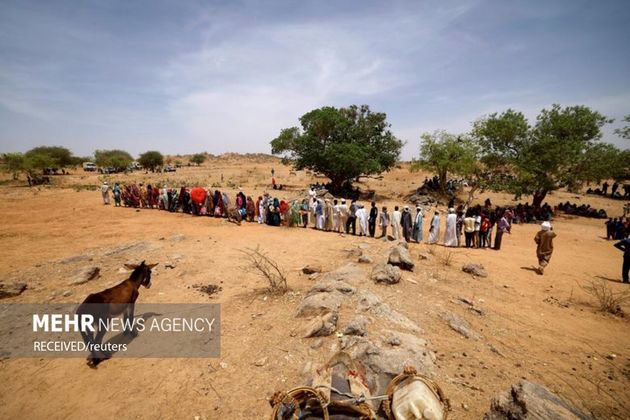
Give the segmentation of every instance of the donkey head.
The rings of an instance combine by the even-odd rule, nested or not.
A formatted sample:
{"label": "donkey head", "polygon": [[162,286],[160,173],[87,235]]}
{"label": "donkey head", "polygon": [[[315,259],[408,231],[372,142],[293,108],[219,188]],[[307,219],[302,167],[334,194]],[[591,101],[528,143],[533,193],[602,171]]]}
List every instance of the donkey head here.
{"label": "donkey head", "polygon": [[136,280],[141,285],[147,288],[151,288],[151,269],[158,265],[158,263],[150,264],[145,264],[145,261],[142,261],[139,265],[133,264],[125,264],[125,267],[133,271],[130,278]]}

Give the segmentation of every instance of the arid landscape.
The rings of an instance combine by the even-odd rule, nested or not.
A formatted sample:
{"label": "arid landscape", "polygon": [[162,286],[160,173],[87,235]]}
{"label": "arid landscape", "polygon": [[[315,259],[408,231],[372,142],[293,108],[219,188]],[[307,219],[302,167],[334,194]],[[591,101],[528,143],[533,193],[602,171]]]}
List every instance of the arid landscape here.
{"label": "arid landscape", "polygon": [[[298,305],[320,276],[349,264],[357,293],[369,291],[420,328],[411,333],[426,342],[426,356],[431,362],[430,376],[440,385],[452,403],[450,418],[480,418],[488,411],[492,397],[523,379],[541,384],[596,418],[627,418],[630,403],[630,304],[622,305],[626,318],[600,312],[596,301],[582,287],[593,281],[604,282],[612,291],[621,292],[629,287],[620,283],[621,254],[605,237],[604,221],[557,215],[553,222],[557,236],[552,262],[542,277],[530,270],[536,263],[534,238],[538,225],[515,225],[500,251],[408,244],[415,265],[413,272],[403,271],[401,283],[391,285],[375,284],[369,277],[374,264],[384,262],[393,243],[301,228],[271,227],[248,222],[239,226],[222,219],[104,206],[97,189],[104,176],[77,170],[70,175],[53,177],[53,186],[27,188],[6,178],[2,187],[0,277],[4,282],[22,281],[28,286],[20,296],[4,299],[1,303],[79,303],[90,293],[104,289],[124,279],[123,263],[143,261],[160,263],[154,271],[152,289],[142,289],[138,303],[221,303],[221,358],[177,359],[112,359],[91,370],[82,359],[4,359],[0,361],[0,418],[80,419],[84,418],[241,419],[268,418],[271,412],[267,399],[275,392],[303,384],[311,369],[327,360],[347,337],[302,338],[305,319],[295,317]],[[277,180],[288,187],[277,195],[287,199],[301,197],[309,182],[324,181],[305,172],[294,172],[271,157],[226,155],[210,159],[200,167],[184,167],[171,174],[110,175],[109,181],[216,186],[233,196],[239,190],[256,197],[269,188],[272,167]],[[408,204],[402,199],[419,186],[427,173],[411,173],[404,163],[380,179],[367,179],[358,187],[374,190],[378,205]],[[282,296],[266,293],[266,282],[248,267],[242,250],[259,246],[286,271],[290,290]],[[553,205],[566,200],[604,208],[610,216],[621,216],[624,202],[557,191],[546,200]],[[378,339],[390,330],[409,331],[368,310],[368,338]],[[362,306],[349,299],[341,308],[336,329],[340,331]],[[78,286],[71,283],[78,270],[93,266],[100,267],[100,277]],[[454,315],[468,323],[473,333],[469,339],[451,328],[447,319]],[[482,263],[489,277],[479,279],[461,271],[463,263]],[[510,195],[482,192],[477,200],[510,205]],[[193,285],[220,285],[221,290],[209,297]],[[304,265],[322,266],[322,274],[308,275],[301,273]],[[371,258],[373,263],[358,263],[360,253]]]}

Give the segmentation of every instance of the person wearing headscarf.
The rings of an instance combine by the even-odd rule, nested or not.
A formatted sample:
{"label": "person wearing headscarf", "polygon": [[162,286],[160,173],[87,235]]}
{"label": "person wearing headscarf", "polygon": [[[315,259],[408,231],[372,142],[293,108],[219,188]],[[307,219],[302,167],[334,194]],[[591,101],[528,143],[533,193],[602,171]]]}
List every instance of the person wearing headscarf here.
{"label": "person wearing headscarf", "polygon": [[622,252],[623,252],[624,256],[623,255],[622,272],[622,282],[626,284],[630,283],[630,279],[629,275],[630,271],[630,239],[626,238],[621,240],[613,245]]}
{"label": "person wearing headscarf", "polygon": [[363,205],[357,204],[357,209],[355,213],[356,218],[359,223],[359,236],[367,236],[368,232],[368,216],[366,211]]}
{"label": "person wearing headscarf", "polygon": [[103,200],[104,205],[108,205],[110,204],[110,200],[109,193],[110,188],[107,181],[104,181],[101,187],[102,198]]}
{"label": "person wearing headscarf", "polygon": [[494,250],[501,250],[502,237],[505,232],[511,233],[511,226],[506,216],[505,211],[503,211],[499,220],[497,224],[497,230],[495,238],[494,246]]}
{"label": "person wearing headscarf", "polygon": [[400,237],[400,226],[402,214],[401,213],[398,206],[395,206],[393,214],[391,219],[392,233],[395,240],[398,240]]}
{"label": "person wearing headscarf", "polygon": [[457,216],[454,208],[449,208],[445,226],[444,245],[448,247],[456,247],[457,245],[456,224],[457,220]]}
{"label": "person wearing headscarf", "polygon": [[303,228],[306,228],[308,226],[309,210],[309,200],[307,199],[303,199],[300,208],[301,221],[302,221]]}
{"label": "person wearing headscarf", "polygon": [[249,222],[253,222],[255,217],[256,209],[256,208],[255,204],[251,196],[248,196],[246,200],[246,204],[247,220]]}
{"label": "person wearing headscarf", "polygon": [[329,232],[332,230],[333,226],[333,207],[330,200],[329,199],[325,199],[324,201],[325,205],[325,211],[324,209],[325,217],[325,221],[324,230]]}
{"label": "person wearing headscarf", "polygon": [[466,212],[466,216],[463,221],[465,238],[466,248],[474,247],[475,223],[475,218],[470,209]]}
{"label": "person wearing headscarf", "polygon": [[324,226],[325,219],[324,212],[323,203],[321,199],[317,199],[315,207],[315,211],[316,223],[315,228],[319,230],[323,230]]}
{"label": "person wearing headscarf", "polygon": [[539,265],[536,271],[539,275],[543,275],[545,269],[549,263],[553,252],[553,239],[557,236],[549,222],[547,220],[541,224],[541,230],[536,235],[534,239],[537,245],[536,253]]}
{"label": "person wearing headscarf", "polygon": [[270,211],[270,224],[273,226],[280,226],[281,222],[280,211],[280,203],[278,199],[279,198],[274,198],[273,201],[272,205],[269,207]]}
{"label": "person wearing headscarf", "polygon": [[380,220],[379,224],[381,228],[381,234],[380,238],[384,238],[386,241],[387,237],[387,229],[390,223],[390,217],[388,212],[387,211],[387,207],[383,206],[382,208],[382,212],[380,214],[379,220]]}
{"label": "person wearing headscarf", "polygon": [[120,207],[121,205],[121,191],[120,187],[118,183],[115,183],[114,187],[112,189],[113,196],[114,200],[115,206]]}
{"label": "person wearing headscarf", "polygon": [[423,239],[423,218],[424,216],[421,207],[417,206],[415,218],[413,228],[413,233],[412,238],[415,242],[420,243]]}
{"label": "person wearing headscarf", "polygon": [[230,204],[230,202],[228,194],[225,192],[223,192],[222,195],[222,199],[225,211],[227,212],[229,208]]}
{"label": "person wearing headscarf", "polygon": [[214,202],[216,201],[214,212],[214,216],[217,217],[223,217],[228,214],[226,213],[222,194],[219,190],[215,190],[213,201]]}
{"label": "person wearing headscarf", "polygon": [[378,210],[375,202],[372,202],[368,220],[369,226],[369,235],[372,237],[376,236],[375,235],[375,231],[378,215]]}
{"label": "person wearing headscarf", "polygon": [[401,216],[401,225],[404,238],[406,242],[410,242],[413,231],[413,225],[411,213],[409,207],[405,206]]}
{"label": "person wearing headscarf", "polygon": [[440,229],[440,216],[439,211],[436,210],[431,220],[429,232],[428,244],[434,244],[438,242],[439,235]]}
{"label": "person wearing headscarf", "polygon": [[295,200],[291,203],[290,210],[289,226],[294,227],[296,227],[300,225],[301,220],[301,216],[300,212],[301,206],[298,200]]}
{"label": "person wearing headscarf", "polygon": [[160,192],[159,204],[158,208],[161,210],[168,210],[169,205],[168,202],[168,190],[166,186],[164,185]]}

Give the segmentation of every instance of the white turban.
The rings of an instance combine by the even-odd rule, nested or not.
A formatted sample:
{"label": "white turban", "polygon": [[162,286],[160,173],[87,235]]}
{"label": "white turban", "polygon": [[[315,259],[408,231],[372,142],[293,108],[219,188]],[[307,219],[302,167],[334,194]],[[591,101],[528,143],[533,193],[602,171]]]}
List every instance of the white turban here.
{"label": "white turban", "polygon": [[551,225],[550,222],[546,221],[545,221],[541,224],[541,228],[543,231],[547,231],[551,229]]}

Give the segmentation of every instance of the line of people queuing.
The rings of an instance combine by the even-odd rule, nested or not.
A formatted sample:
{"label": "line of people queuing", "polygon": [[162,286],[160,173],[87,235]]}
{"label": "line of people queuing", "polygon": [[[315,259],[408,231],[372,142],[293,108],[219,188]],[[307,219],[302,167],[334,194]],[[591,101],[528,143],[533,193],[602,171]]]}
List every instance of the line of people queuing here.
{"label": "line of people queuing", "polygon": [[611,187],[606,180],[605,181],[600,188],[588,188],[586,192],[588,194],[607,196],[609,187],[611,188],[610,197],[616,199],[626,199],[630,198],[630,184],[624,184],[621,186],[623,190],[623,195],[619,190],[620,185],[618,182],[614,182]]}
{"label": "line of people queuing", "polygon": [[602,209],[596,209],[587,204],[578,205],[567,201],[565,203],[561,203],[556,206],[556,209],[563,212],[567,214],[593,218],[604,219],[608,217],[606,211]]}
{"label": "line of people queuing", "polygon": [[630,218],[626,217],[620,217],[618,218],[609,218],[605,223],[607,240],[620,240],[628,238],[630,235]]}

